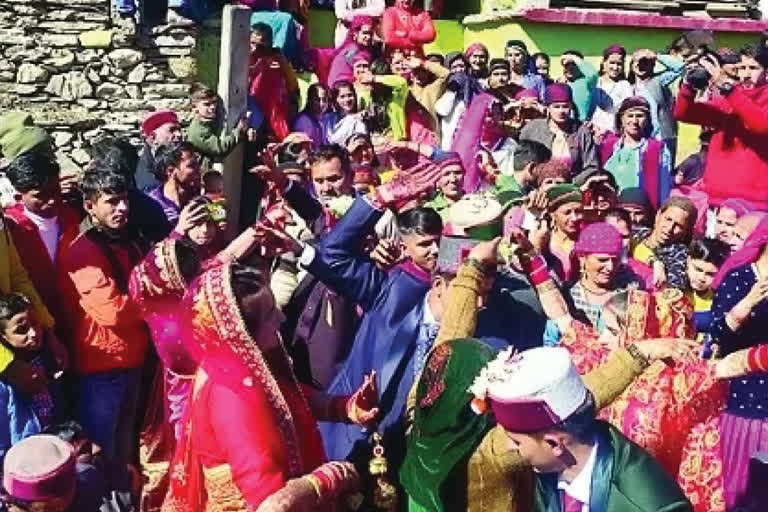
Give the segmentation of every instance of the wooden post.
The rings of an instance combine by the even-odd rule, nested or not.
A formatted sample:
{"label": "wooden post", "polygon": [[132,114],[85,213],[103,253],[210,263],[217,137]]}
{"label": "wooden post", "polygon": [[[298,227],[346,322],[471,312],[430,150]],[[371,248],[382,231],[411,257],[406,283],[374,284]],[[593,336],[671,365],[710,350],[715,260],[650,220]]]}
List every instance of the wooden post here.
{"label": "wooden post", "polygon": [[[231,130],[247,112],[247,89],[251,8],[237,5],[226,5],[223,10],[221,31],[221,54],[219,71],[218,92],[222,100],[225,114],[225,127]],[[238,233],[241,199],[241,188],[244,160],[244,144],[240,143],[235,149],[223,162],[224,188],[228,211],[227,226],[228,236],[233,239]]]}

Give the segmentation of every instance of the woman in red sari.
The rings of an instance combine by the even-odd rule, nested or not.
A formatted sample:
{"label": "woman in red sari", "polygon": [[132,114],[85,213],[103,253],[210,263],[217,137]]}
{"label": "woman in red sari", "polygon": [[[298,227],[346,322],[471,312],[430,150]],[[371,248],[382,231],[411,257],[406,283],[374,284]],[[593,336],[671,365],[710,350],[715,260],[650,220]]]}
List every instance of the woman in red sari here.
{"label": "woman in red sari", "polygon": [[[358,480],[354,467],[346,463],[326,463],[322,444],[307,396],[297,383],[288,357],[278,337],[278,328],[283,318],[268,287],[268,276],[256,269],[235,264],[224,264],[207,271],[193,283],[184,300],[182,311],[189,311],[189,318],[184,319],[185,343],[199,365],[185,421],[184,434],[179,442],[171,471],[171,487],[162,511],[206,512],[255,510],[274,494],[311,505],[313,510],[333,510],[341,495],[355,490]],[[367,400],[372,387],[366,379],[367,392],[324,401],[312,396],[312,407],[324,420],[371,419],[377,412]]]}

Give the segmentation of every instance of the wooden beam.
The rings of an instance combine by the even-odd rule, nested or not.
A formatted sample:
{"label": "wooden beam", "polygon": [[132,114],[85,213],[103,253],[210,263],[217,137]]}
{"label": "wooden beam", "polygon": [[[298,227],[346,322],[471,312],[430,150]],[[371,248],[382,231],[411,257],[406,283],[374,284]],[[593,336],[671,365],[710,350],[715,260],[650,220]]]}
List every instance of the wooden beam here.
{"label": "wooden beam", "polygon": [[[222,100],[225,114],[225,127],[231,130],[247,112],[247,91],[251,8],[238,5],[225,5],[222,15],[221,40],[221,54],[219,72],[218,93]],[[230,239],[238,235],[241,200],[241,189],[244,160],[244,144],[240,143],[223,162],[224,188],[227,205],[227,234]]]}

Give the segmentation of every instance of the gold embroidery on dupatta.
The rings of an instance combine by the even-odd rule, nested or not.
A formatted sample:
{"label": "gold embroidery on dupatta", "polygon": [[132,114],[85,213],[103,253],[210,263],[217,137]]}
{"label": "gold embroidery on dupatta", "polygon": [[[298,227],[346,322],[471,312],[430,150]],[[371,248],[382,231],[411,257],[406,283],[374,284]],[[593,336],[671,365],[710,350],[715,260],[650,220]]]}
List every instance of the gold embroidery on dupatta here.
{"label": "gold embroidery on dupatta", "polygon": [[205,512],[244,512],[248,509],[242,494],[234,482],[230,464],[223,464],[212,468],[203,468],[203,473],[206,492],[207,496]]}
{"label": "gold embroidery on dupatta", "polygon": [[237,355],[259,380],[275,413],[286,443],[290,472],[292,476],[299,476],[303,471],[297,431],[290,409],[275,379],[264,360],[261,352],[250,335],[238,306],[231,285],[231,264],[210,270],[203,285],[205,297],[203,301],[210,305],[209,311],[212,315],[213,323],[222,340],[226,342],[229,348]]}

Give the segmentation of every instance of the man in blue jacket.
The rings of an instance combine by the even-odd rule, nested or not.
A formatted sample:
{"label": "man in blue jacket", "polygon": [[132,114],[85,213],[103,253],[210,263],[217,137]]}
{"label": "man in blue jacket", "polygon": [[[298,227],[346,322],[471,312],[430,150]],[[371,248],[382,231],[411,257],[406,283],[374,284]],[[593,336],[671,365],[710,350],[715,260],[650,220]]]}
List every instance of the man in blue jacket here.
{"label": "man in blue jacket", "polygon": [[[365,312],[348,359],[329,387],[330,394],[354,393],[366,375],[375,370],[381,410],[379,425],[387,444],[403,445],[404,429],[402,418],[408,393],[420,367],[415,363],[417,351],[426,353],[435,335],[442,310],[441,300],[447,288],[447,280],[441,275],[432,276],[437,263],[438,247],[443,226],[439,215],[429,208],[413,208],[398,215],[398,225],[406,260],[388,272],[379,269],[363,249],[363,241],[374,232],[374,226],[387,208],[401,209],[405,203],[433,187],[440,173],[439,166],[428,164],[406,173],[378,189],[374,198],[358,197],[346,214],[315,248],[307,247],[302,257],[302,263],[310,273],[362,308]],[[320,424],[329,459],[335,460],[348,458],[364,464],[370,457],[369,434],[352,425]],[[387,454],[402,457],[396,448]]]}

